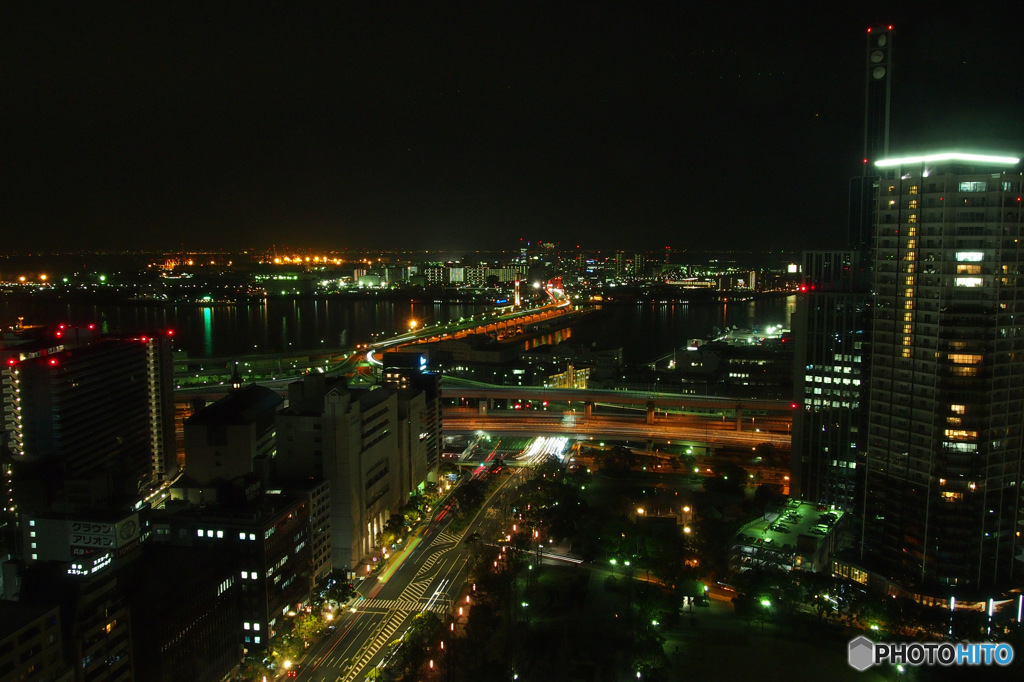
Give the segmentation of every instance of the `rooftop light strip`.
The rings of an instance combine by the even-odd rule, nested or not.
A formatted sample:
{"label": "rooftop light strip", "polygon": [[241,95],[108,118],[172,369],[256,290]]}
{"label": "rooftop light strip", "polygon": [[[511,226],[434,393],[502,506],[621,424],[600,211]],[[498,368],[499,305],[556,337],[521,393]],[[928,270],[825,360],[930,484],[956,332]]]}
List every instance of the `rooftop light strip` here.
{"label": "rooftop light strip", "polygon": [[934,162],[951,161],[969,162],[1004,165],[1017,165],[1021,160],[1015,157],[949,152],[923,155],[876,160],[875,165],[880,168],[896,167],[905,165]]}

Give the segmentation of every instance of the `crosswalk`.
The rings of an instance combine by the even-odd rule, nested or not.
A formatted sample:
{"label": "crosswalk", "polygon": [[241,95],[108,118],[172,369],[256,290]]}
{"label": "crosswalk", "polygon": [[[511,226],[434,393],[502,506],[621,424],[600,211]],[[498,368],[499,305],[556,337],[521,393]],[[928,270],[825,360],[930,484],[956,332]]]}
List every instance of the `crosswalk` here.
{"label": "crosswalk", "polygon": [[339,678],[345,682],[350,682],[356,678],[367,664],[387,642],[391,641],[391,637],[408,615],[402,612],[396,612],[391,614],[378,630],[375,636],[370,639],[368,644],[359,653],[358,657],[343,678]]}
{"label": "crosswalk", "polygon": [[414,598],[410,599],[401,598],[399,599],[377,599],[367,600],[360,603],[359,609],[363,611],[369,610],[390,611],[395,610],[403,612],[420,612],[429,610],[439,614],[443,614],[447,607],[447,601],[440,601],[436,600],[428,607],[429,600],[418,599]]}

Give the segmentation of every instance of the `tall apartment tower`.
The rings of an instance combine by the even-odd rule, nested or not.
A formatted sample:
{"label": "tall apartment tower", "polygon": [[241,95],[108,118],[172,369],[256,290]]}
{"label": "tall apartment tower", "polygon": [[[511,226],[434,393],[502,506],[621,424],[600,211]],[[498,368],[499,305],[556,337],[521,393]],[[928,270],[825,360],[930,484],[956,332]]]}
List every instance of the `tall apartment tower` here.
{"label": "tall apartment tower", "polygon": [[129,505],[143,495],[154,482],[177,475],[177,462],[173,426],[173,373],[169,337],[160,334],[125,337],[100,337],[93,329],[62,326],[50,329],[38,329],[0,339],[0,404],[2,408],[3,443],[8,459],[4,466],[8,512],[23,512],[88,510]]}
{"label": "tall apartment tower", "polygon": [[864,507],[863,558],[873,567],[904,585],[924,590],[985,589],[1002,586],[1024,575],[1021,529],[1024,464],[1024,229],[1021,199],[1021,168],[1016,158],[949,153],[877,161],[880,178],[876,207],[875,296]]}

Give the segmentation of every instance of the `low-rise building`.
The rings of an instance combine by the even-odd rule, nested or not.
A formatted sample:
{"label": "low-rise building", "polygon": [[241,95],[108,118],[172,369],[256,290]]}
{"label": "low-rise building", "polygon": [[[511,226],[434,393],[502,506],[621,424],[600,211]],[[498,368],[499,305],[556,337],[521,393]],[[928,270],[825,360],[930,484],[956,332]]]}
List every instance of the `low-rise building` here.
{"label": "low-rise building", "polygon": [[838,528],[844,515],[842,511],[830,510],[818,505],[791,499],[780,511],[771,513],[743,526],[734,537],[730,547],[729,566],[732,572],[743,572],[749,570],[805,571],[816,572],[830,568],[831,555],[835,549]]}

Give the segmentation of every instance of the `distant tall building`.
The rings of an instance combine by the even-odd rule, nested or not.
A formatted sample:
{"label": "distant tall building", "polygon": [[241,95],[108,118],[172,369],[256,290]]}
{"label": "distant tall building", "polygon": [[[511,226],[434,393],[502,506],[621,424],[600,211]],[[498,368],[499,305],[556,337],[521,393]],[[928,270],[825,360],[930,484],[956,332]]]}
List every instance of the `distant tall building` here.
{"label": "distant tall building", "polygon": [[876,206],[875,300],[864,498],[863,552],[868,564],[906,586],[947,594],[951,588],[983,589],[1002,586],[1024,577],[1024,547],[1020,535],[1024,514],[1024,332],[1024,216],[1021,203],[1021,169],[1017,158],[956,154],[940,154],[877,161],[881,179]]}
{"label": "distant tall building", "polygon": [[647,276],[647,268],[646,255],[643,253],[636,253],[633,260],[632,275],[636,278],[643,278]]}

